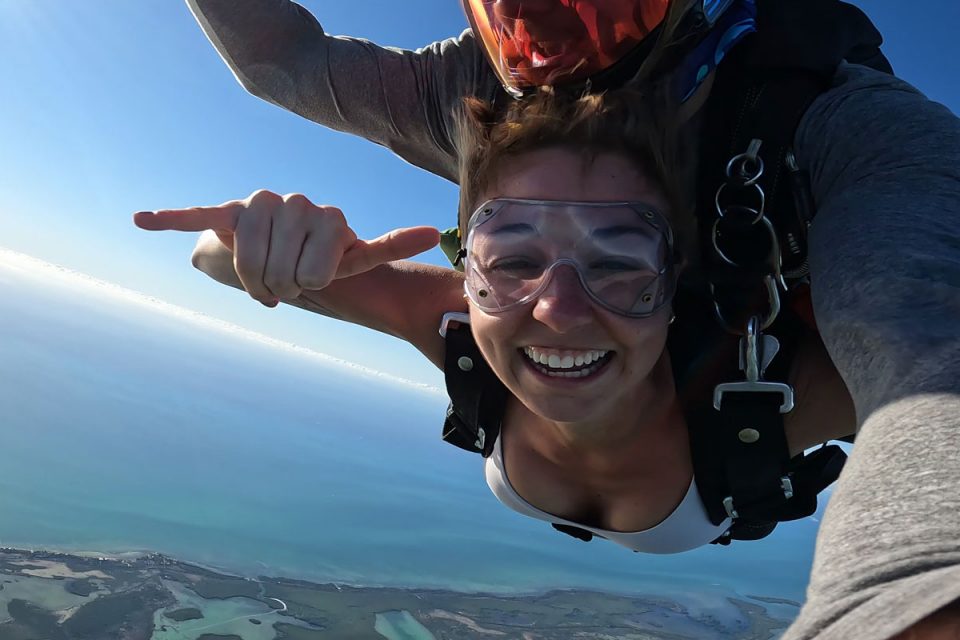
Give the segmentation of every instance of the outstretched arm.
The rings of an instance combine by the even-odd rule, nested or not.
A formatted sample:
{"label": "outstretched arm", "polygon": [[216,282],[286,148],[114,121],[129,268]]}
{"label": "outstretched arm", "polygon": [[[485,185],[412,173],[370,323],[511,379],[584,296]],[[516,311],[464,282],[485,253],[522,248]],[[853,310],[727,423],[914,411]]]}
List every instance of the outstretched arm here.
{"label": "outstretched arm", "polygon": [[147,230],[204,231],[193,255],[193,264],[219,282],[244,290],[267,306],[276,306],[280,301],[335,318],[372,328],[408,341],[442,369],[445,344],[436,330],[445,311],[466,311],[461,275],[449,269],[401,260],[430,248],[438,242],[436,229],[421,227],[398,229],[371,241],[359,240],[348,226],[339,209],[315,206],[302,195],[279,196],[263,190],[242,201],[234,201],[212,207],[137,213],[134,218],[136,225]]}
{"label": "outstretched arm", "polygon": [[467,94],[491,100],[502,90],[469,31],[415,51],[381,47],[366,40],[328,35],[314,16],[291,0],[187,0],[187,4],[213,45],[248,92],[325,126],[364,137],[389,148],[408,162],[451,180],[456,180],[456,163],[453,139],[452,114]]}
{"label": "outstretched arm", "polygon": [[807,603],[784,639],[891,638],[960,596],[960,283],[960,119],[900,80],[858,66],[843,66],[835,87],[813,103],[798,131],[796,149],[801,166],[809,170],[818,210],[810,235],[810,264],[814,310],[826,348],[850,391],[860,425],[853,450],[828,505],[820,529]]}

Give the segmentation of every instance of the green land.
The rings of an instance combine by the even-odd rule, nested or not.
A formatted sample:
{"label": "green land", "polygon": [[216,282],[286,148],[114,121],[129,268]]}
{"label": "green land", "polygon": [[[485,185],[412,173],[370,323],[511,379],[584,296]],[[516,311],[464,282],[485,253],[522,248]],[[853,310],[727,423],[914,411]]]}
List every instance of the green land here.
{"label": "green land", "polygon": [[777,637],[789,621],[772,617],[762,605],[737,598],[728,599],[739,613],[735,622],[691,613],[680,603],[653,596],[631,596],[580,590],[558,590],[533,595],[511,596],[437,590],[347,586],[268,577],[250,578],[227,575],[158,554],[117,558],[79,556],[52,552],[0,549],[0,638],[7,640],[332,640],[438,640],[458,638],[489,638],[493,640],[626,640],[726,638],[765,640]]}

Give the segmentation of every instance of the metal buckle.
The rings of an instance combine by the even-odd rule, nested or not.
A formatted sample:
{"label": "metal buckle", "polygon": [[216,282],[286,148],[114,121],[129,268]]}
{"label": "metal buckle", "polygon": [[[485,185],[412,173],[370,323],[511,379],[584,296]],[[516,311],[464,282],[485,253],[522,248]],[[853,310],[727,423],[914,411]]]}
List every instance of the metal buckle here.
{"label": "metal buckle", "polygon": [[732,496],[727,496],[729,497],[724,498],[722,502],[728,516],[732,519],[737,519],[739,516],[737,512],[734,507],[733,498]]}
{"label": "metal buckle", "polygon": [[463,324],[469,324],[470,318],[468,313],[458,312],[447,312],[442,316],[441,325],[440,323],[439,333],[441,337],[445,338],[451,322],[455,322]]}
{"label": "metal buckle", "polygon": [[722,383],[717,385],[714,390],[714,407],[718,412],[721,408],[722,398],[725,393],[738,392],[765,393],[779,393],[782,397],[779,412],[783,414],[788,413],[794,408],[794,399],[793,390],[788,384],[769,382],[754,382],[745,381],[741,382]]}
{"label": "metal buckle", "polygon": [[723,394],[733,392],[762,393],[778,393],[782,398],[779,410],[781,414],[790,412],[794,406],[794,398],[793,389],[788,384],[762,381],[762,377],[779,350],[779,343],[774,336],[763,335],[758,316],[754,316],[748,321],[746,331],[740,341],[739,367],[745,374],[745,381],[718,384],[714,390],[713,404],[716,411],[721,410]]}
{"label": "metal buckle", "polygon": [[788,476],[781,477],[781,487],[783,491],[784,497],[789,500],[793,497],[794,493],[792,482]]}

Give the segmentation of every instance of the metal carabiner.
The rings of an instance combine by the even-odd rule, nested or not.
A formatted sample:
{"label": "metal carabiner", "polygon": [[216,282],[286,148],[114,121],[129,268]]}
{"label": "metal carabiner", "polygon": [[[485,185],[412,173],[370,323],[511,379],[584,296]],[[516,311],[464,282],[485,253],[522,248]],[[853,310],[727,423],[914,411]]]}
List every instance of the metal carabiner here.
{"label": "metal carabiner", "polygon": [[[782,272],[782,256],[776,231],[769,219],[764,216],[760,219],[769,235],[770,241],[770,250],[767,257],[767,263],[770,268],[772,276],[780,287],[785,291],[788,290]],[[711,233],[711,239],[714,251],[723,261],[732,266],[745,269],[749,266],[740,264],[731,258],[720,248],[718,239],[720,218],[714,221]]]}
{"label": "metal carabiner", "polygon": [[[758,329],[762,331],[766,330],[773,322],[780,312],[781,306],[777,283],[772,275],[766,275],[763,280],[768,296],[768,312]],[[737,335],[746,335],[744,329],[735,326],[727,321],[722,312],[719,303],[716,299],[714,283],[710,283],[711,295],[713,299],[716,316],[723,327],[730,333]]]}

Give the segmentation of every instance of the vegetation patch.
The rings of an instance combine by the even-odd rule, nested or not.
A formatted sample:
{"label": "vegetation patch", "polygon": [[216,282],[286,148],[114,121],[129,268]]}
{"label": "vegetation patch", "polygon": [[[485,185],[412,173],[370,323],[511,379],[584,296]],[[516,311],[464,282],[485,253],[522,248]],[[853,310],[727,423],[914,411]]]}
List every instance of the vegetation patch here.
{"label": "vegetation patch", "polygon": [[178,622],[200,619],[204,618],[202,611],[199,609],[191,607],[188,607],[162,613],[165,617]]}
{"label": "vegetation patch", "polygon": [[285,623],[275,623],[274,628],[277,633],[276,640],[323,640],[330,638],[330,634],[323,630],[314,630]]}
{"label": "vegetation patch", "polygon": [[84,597],[88,597],[92,593],[98,590],[97,586],[93,584],[90,578],[83,578],[85,579],[73,580],[66,583],[64,588],[68,592],[72,594]]}
{"label": "vegetation patch", "polygon": [[260,594],[260,587],[258,583],[240,578],[218,578],[205,577],[197,582],[188,586],[200,596],[207,599],[226,599],[234,597],[247,597],[259,600]]}
{"label": "vegetation patch", "polygon": [[[106,638],[115,638],[126,637],[123,631],[133,632],[134,629],[142,634],[153,628],[153,611],[173,603],[173,597],[166,589],[155,584],[148,583],[133,591],[104,595],[79,608],[63,625],[68,637],[77,639],[102,640]],[[136,632],[130,633],[130,637],[141,637]]]}
{"label": "vegetation patch", "polygon": [[[45,640],[65,640],[66,636],[63,630],[58,625],[56,617],[52,612],[27,601],[19,599],[13,599],[7,605],[8,613],[13,620],[16,626]],[[9,637],[5,628],[3,638]]]}

